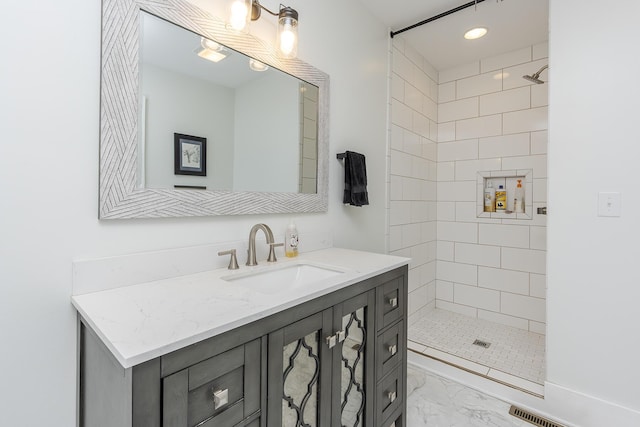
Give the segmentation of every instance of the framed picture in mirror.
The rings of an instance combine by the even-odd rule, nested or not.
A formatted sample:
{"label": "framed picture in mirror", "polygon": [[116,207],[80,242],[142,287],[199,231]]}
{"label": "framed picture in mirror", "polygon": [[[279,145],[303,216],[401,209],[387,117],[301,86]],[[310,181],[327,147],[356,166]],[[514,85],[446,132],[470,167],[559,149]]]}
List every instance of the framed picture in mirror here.
{"label": "framed picture in mirror", "polygon": [[174,174],[179,175],[185,175],[206,176],[206,138],[182,134],[178,133],[174,133]]}

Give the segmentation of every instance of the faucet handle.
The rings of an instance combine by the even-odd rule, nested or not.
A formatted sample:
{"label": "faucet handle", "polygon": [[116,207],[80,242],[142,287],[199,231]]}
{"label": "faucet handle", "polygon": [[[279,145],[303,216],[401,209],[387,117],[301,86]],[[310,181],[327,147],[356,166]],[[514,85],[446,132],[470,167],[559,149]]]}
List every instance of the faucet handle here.
{"label": "faucet handle", "polygon": [[229,270],[235,270],[239,269],[239,265],[238,265],[236,253],[236,249],[230,249],[230,250],[218,252],[218,256],[231,255],[230,260],[228,267]]}
{"label": "faucet handle", "polygon": [[277,260],[275,253],[275,247],[279,247],[284,246],[284,243],[269,243],[270,249],[267,261],[270,262],[276,262]]}

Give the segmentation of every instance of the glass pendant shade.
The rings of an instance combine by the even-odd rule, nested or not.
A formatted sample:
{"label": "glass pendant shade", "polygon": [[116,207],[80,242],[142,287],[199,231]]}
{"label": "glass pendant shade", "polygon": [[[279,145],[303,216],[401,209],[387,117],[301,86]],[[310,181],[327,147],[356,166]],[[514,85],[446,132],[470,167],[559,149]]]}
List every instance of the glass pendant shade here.
{"label": "glass pendant shade", "polygon": [[276,44],[280,54],[283,58],[294,58],[297,56],[298,38],[298,12],[289,7],[284,7],[280,9],[278,21],[278,28]]}
{"label": "glass pendant shade", "polygon": [[247,32],[248,30],[249,23],[251,19],[252,0],[231,0],[229,8],[229,18],[227,24],[227,28],[237,31]]}

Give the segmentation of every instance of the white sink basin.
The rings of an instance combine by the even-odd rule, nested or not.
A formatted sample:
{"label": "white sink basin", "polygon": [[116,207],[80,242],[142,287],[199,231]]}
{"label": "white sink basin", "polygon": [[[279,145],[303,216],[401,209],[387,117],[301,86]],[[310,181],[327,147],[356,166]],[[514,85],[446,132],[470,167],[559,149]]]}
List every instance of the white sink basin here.
{"label": "white sink basin", "polygon": [[276,267],[266,268],[262,270],[223,277],[221,279],[229,282],[233,284],[259,293],[268,294],[274,294],[291,291],[322,280],[328,278],[339,275],[345,272],[337,268],[310,264],[303,264],[295,263]]}

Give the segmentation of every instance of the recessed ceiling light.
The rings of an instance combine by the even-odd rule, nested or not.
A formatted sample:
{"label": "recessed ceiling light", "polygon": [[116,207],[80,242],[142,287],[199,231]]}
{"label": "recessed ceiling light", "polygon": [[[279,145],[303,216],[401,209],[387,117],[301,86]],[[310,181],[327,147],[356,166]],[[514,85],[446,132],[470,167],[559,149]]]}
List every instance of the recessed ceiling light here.
{"label": "recessed ceiling light", "polygon": [[487,34],[488,31],[487,28],[482,27],[479,27],[468,30],[464,35],[464,38],[468,40],[472,40],[480,38]]}

